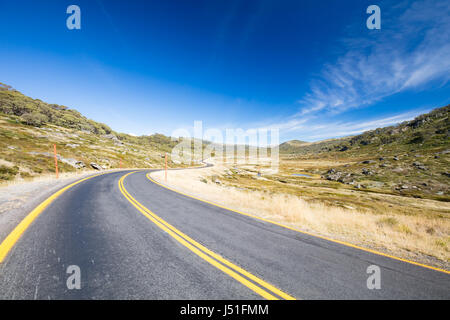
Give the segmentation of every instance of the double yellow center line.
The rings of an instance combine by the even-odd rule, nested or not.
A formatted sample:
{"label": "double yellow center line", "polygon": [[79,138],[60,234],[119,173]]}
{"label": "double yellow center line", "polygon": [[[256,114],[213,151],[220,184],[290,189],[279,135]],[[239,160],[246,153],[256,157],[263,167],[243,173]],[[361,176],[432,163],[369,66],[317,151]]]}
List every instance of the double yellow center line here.
{"label": "double yellow center line", "polygon": [[210,250],[194,240],[161,218],[144,206],[131,196],[124,186],[124,180],[128,176],[138,171],[134,171],[124,175],[118,182],[119,188],[121,192],[130,203],[140,212],[157,226],[168,234],[185,247],[207,262],[236,280],[245,286],[266,299],[275,300],[282,299],[295,300],[295,298],[250,273]]}

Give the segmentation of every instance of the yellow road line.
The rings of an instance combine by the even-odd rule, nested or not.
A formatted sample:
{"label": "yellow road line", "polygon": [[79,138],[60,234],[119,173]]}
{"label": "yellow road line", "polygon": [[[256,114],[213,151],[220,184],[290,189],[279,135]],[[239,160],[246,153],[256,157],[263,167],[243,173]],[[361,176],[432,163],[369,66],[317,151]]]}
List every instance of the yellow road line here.
{"label": "yellow road line", "polygon": [[85,178],[79,180],[59,190],[44,201],[40,204],[25,217],[14,229],[3,241],[0,245],[0,263],[2,263],[6,257],[9,252],[23,234],[35,219],[57,198],[63,193],[67,190],[76,185],[86,180],[102,175],[107,173],[101,173]]}
{"label": "yellow road line", "polygon": [[225,209],[229,211],[233,212],[266,222],[288,229],[294,231],[314,237],[329,241],[350,247],[367,252],[400,261],[419,266],[425,268],[445,273],[450,275],[450,271],[427,265],[409,260],[391,255],[385,253],[370,249],[361,247],[350,243],[318,235],[304,231],[267,219],[243,212],[238,210],[232,209],[222,205],[209,201],[187,194],[165,185],[151,178],[150,174],[149,172],[146,176],[150,181],[160,186],[182,195],[207,203],[211,205]]}
{"label": "yellow road line", "polygon": [[[295,298],[248,272],[208,249],[168,223],[140,203],[128,193],[123,184],[126,177],[135,172],[131,172],[123,176],[119,181],[119,188],[122,193],[132,205],[146,217],[154,223],[160,228],[186,247],[206,261],[233,278],[250,289],[267,299],[278,299],[272,292],[284,299],[294,300]],[[261,286],[259,287],[250,281],[240,275],[243,275]],[[272,293],[269,292],[265,290],[270,290]]]}

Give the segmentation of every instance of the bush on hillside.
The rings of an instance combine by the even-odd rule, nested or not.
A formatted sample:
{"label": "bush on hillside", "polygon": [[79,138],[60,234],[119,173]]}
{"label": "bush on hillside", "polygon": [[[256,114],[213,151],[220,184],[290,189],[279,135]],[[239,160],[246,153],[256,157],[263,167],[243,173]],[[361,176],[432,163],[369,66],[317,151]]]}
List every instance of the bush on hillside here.
{"label": "bush on hillside", "polygon": [[43,114],[37,113],[38,112],[33,112],[31,113],[27,113],[22,115],[21,118],[22,122],[28,125],[39,127],[43,125],[48,121],[48,117]]}

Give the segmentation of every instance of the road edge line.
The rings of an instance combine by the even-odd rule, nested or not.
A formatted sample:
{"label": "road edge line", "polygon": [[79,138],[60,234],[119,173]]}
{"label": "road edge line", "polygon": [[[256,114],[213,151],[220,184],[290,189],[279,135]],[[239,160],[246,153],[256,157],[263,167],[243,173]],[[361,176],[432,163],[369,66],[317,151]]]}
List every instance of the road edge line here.
{"label": "road edge line", "polygon": [[249,217],[262,221],[266,222],[297,232],[310,236],[335,243],[377,255],[386,257],[395,260],[418,266],[428,269],[440,272],[447,274],[450,274],[450,271],[443,269],[416,262],[406,259],[387,254],[382,252],[362,247],[346,242],[318,235],[304,231],[288,226],[284,224],[273,221],[234,209],[229,208],[225,206],[206,200],[190,195],[167,186],[153,179],[150,175],[150,172],[146,174],[147,179],[156,184],[162,187],[177,193],[202,202],[233,212]]}
{"label": "road edge line", "polygon": [[108,174],[114,172],[106,172],[93,175],[76,181],[58,190],[37,206],[20,221],[14,228],[4,239],[0,244],[0,264],[2,264],[7,256],[14,246],[29,227],[42,212],[55,200],[62,194],[67,190],[80,183],[87,180],[101,175]]}

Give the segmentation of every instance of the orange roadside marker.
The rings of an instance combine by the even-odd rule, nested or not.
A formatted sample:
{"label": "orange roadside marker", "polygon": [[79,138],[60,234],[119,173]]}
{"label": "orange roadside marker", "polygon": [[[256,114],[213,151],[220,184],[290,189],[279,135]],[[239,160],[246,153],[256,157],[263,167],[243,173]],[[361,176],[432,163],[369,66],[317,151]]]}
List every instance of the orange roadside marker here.
{"label": "orange roadside marker", "polygon": [[167,183],[167,151],[165,154],[165,180]]}
{"label": "orange roadside marker", "polygon": [[56,144],[54,144],[54,152],[55,168],[56,177],[58,180],[59,176],[58,167],[57,157]]}

